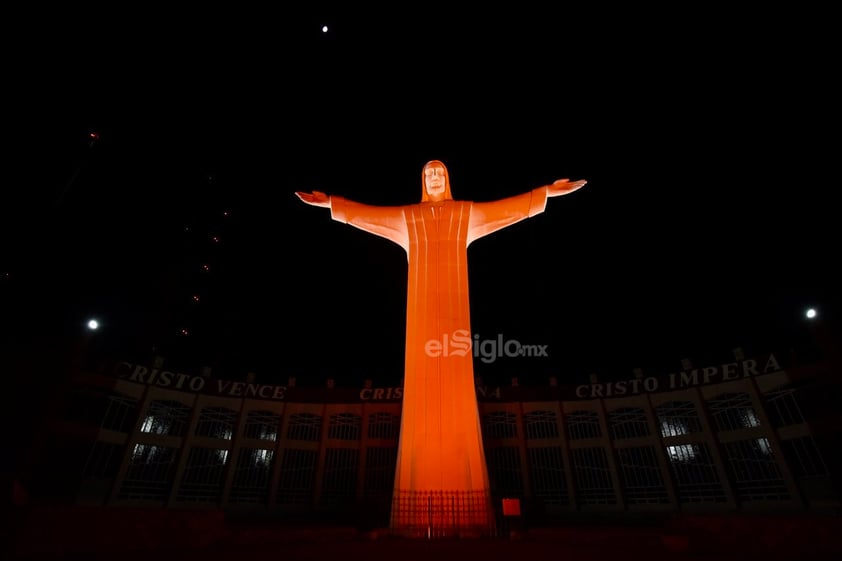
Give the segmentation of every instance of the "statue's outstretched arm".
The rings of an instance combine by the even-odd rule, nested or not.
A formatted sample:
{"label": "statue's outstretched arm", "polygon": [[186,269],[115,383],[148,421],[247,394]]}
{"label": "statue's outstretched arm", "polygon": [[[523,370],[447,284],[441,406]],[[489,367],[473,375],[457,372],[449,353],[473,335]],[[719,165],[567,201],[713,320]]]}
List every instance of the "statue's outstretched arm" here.
{"label": "statue's outstretched arm", "polygon": [[388,239],[398,244],[408,251],[408,231],[404,214],[404,207],[396,206],[382,206],[368,205],[348,200],[340,196],[331,196],[319,191],[314,191],[310,193],[297,191],[296,195],[302,201],[309,205],[331,209],[331,219],[348,224],[365,231]]}
{"label": "statue's outstretched arm", "polygon": [[569,194],[585,185],[585,180],[570,181],[569,179],[559,179],[549,185],[542,186],[525,193],[506,198],[488,202],[473,203],[469,228],[468,243],[522,220],[544,212],[547,198]]}

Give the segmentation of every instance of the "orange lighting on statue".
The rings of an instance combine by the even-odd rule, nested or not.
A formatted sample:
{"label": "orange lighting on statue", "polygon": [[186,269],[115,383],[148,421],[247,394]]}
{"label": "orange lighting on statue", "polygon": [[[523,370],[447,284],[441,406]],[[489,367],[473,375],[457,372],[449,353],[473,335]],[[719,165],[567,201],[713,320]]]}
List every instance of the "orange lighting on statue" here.
{"label": "orange lighting on statue", "polygon": [[586,181],[562,179],[522,194],[490,202],[457,201],[452,199],[447,168],[441,161],[429,161],[422,170],[422,203],[396,206],[373,206],[318,192],[296,194],[304,203],[331,209],[331,218],[393,241],[406,251],[408,260],[408,283],[405,370],[400,435],[391,518],[391,531],[408,536],[483,535],[493,528],[494,522],[474,381],[471,343],[467,249],[473,241],[544,211],[547,198],[568,194],[584,186]]}

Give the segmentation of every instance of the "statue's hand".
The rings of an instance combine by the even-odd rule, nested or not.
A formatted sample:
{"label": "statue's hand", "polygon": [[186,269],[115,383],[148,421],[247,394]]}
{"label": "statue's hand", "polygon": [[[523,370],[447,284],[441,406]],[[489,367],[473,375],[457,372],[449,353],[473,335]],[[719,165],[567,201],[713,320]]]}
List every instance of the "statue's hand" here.
{"label": "statue's hand", "polygon": [[588,182],[585,180],[570,181],[569,179],[560,179],[547,186],[547,196],[551,197],[564,195],[575,191],[584,186]]}
{"label": "statue's hand", "polygon": [[331,205],[330,196],[322,192],[314,191],[312,193],[300,192],[295,193],[302,201],[313,206],[330,208]]}

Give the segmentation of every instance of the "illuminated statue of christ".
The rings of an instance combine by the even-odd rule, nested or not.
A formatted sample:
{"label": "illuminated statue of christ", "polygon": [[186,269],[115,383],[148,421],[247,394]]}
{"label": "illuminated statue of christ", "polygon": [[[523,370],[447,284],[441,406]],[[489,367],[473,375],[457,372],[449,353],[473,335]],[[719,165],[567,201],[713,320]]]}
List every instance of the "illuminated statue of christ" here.
{"label": "illuminated statue of christ", "polygon": [[393,241],[406,251],[408,262],[408,281],[404,385],[400,432],[390,526],[394,533],[411,536],[477,535],[485,533],[494,526],[494,510],[491,501],[474,380],[471,342],[467,248],[473,241],[544,211],[547,198],[568,194],[584,186],[586,181],[562,179],[522,194],[490,202],[457,201],[452,199],[447,169],[441,161],[429,161],[422,170],[422,203],[397,206],[372,206],[317,192],[295,194],[308,205],[331,208],[331,218]]}

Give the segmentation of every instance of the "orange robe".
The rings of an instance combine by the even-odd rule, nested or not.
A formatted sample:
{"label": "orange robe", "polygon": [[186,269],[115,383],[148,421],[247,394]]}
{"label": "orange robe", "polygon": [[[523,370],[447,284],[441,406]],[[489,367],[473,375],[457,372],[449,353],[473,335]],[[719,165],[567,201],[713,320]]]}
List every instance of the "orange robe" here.
{"label": "orange robe", "polygon": [[331,197],[331,218],[393,241],[405,249],[408,260],[408,282],[404,388],[391,520],[392,531],[409,535],[450,535],[483,531],[493,527],[494,523],[473,372],[473,353],[471,342],[467,248],[474,240],[544,211],[547,197],[546,186],[523,194],[491,202],[442,201],[390,207],[365,205],[335,196]]}

